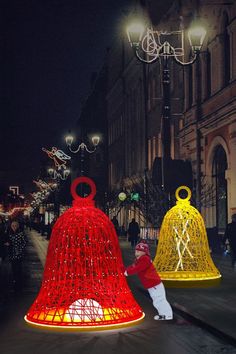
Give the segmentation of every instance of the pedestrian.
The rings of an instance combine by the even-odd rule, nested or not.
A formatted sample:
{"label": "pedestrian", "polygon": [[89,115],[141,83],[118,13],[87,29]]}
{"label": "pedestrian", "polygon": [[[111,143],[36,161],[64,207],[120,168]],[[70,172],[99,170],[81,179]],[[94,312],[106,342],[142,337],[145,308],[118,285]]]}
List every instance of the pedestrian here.
{"label": "pedestrian", "polygon": [[18,220],[12,220],[9,228],[7,233],[5,245],[8,247],[9,260],[11,264],[12,275],[13,277],[14,292],[17,293],[21,292],[22,288],[22,272],[23,260],[27,241],[26,236],[24,232],[20,227]]}
{"label": "pedestrian", "polygon": [[149,294],[153,301],[153,305],[156,309],[158,311],[158,315],[153,316],[155,320],[173,320],[173,312],[171,307],[169,303],[166,298],[165,289],[160,277],[155,268],[150,257],[149,247],[147,243],[141,242],[136,245],[135,250],[135,261],[132,265],[128,266],[125,270],[125,276],[137,274],[143,286],[148,290]]}
{"label": "pedestrian", "polygon": [[127,229],[128,236],[128,240],[131,244],[131,246],[133,249],[136,245],[138,241],[140,232],[139,224],[135,221],[135,218],[133,218],[131,222],[129,224],[128,231]]}
{"label": "pedestrian", "polygon": [[113,215],[112,222],[115,228],[117,234],[119,237],[119,223],[115,215],[114,217]]}
{"label": "pedestrian", "polygon": [[223,241],[226,246],[228,241],[230,247],[231,261],[232,267],[234,268],[236,264],[236,214],[233,214],[231,218],[232,218],[232,222],[228,224],[227,224],[223,240]]}
{"label": "pedestrian", "polygon": [[120,234],[121,236],[126,237],[127,236],[127,232],[124,225],[121,226]]}

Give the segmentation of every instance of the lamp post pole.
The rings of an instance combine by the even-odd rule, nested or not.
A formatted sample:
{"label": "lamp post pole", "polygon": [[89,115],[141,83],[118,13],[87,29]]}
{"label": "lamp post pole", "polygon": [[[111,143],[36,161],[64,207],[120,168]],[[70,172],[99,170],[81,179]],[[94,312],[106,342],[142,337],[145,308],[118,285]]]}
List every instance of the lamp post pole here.
{"label": "lamp post pole", "polygon": [[56,187],[54,190],[54,211],[57,219],[58,216],[59,218],[60,212],[60,184],[61,180],[66,180],[70,173],[70,169],[67,168],[61,171],[62,172],[57,171],[53,168],[49,168],[48,171],[49,177],[56,181]]}
{"label": "lamp post pole", "polygon": [[162,84],[163,92],[162,115],[162,125],[161,129],[162,143],[162,158],[161,163],[162,161],[161,174],[162,178],[161,179],[161,186],[163,190],[165,190],[166,184],[166,178],[165,173],[167,169],[166,165],[171,157],[171,124],[170,126],[171,118],[171,111],[170,88],[170,77],[169,62],[169,58],[167,55],[162,58],[163,71],[162,69]]}
{"label": "lamp post pole", "polygon": [[196,166],[196,197],[196,202],[198,210],[201,212],[201,192],[202,194],[201,187],[201,133],[199,127],[199,122],[201,118],[201,83],[200,78],[201,80],[200,65],[200,60],[199,55],[196,61],[196,82],[197,88],[196,86],[197,91],[196,104]]}
{"label": "lamp post pole", "polygon": [[60,213],[60,206],[59,191],[59,187],[60,189],[59,184],[60,182],[58,176],[56,180],[57,186],[54,192],[54,199],[55,211],[55,215],[56,219],[59,217]]}
{"label": "lamp post pole", "polygon": [[[127,29],[127,33],[130,44],[134,51],[136,57],[143,63],[150,64],[160,60],[161,65],[163,65],[162,78],[163,102],[161,126],[162,148],[161,171],[161,184],[164,191],[166,190],[166,174],[167,170],[166,166],[171,157],[171,127],[170,123],[171,117],[170,78],[169,59],[171,57],[180,65],[185,66],[193,64],[198,57],[206,32],[204,28],[197,23],[193,24],[188,33],[192,56],[189,61],[184,61],[184,31],[182,30],[168,32],[166,31],[158,31],[148,28],[146,33],[144,36],[144,28],[141,24],[136,22],[130,25]],[[174,34],[179,41],[179,45],[175,47],[169,43],[166,39]]]}
{"label": "lamp post pole", "polygon": [[148,170],[148,110],[147,103],[148,97],[147,76],[146,67],[145,63],[142,63],[143,75],[143,81],[144,101],[144,117],[145,115],[144,124],[144,174],[144,200],[145,206],[144,204],[145,216],[145,229],[147,228],[147,224],[148,206],[149,201],[148,198],[148,180],[147,176]]}

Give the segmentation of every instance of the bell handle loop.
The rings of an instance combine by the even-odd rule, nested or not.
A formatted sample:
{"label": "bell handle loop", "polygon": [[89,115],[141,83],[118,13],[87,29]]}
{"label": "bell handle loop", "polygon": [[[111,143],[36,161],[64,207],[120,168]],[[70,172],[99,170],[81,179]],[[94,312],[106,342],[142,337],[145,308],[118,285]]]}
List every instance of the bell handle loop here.
{"label": "bell handle loop", "polygon": [[[75,201],[76,200],[93,200],[93,199],[96,194],[96,186],[93,180],[87,177],[78,177],[72,182],[71,187],[71,194]],[[90,194],[89,195],[85,197],[81,197],[77,194],[76,189],[79,184],[82,184],[80,183],[84,183],[88,184],[91,190]]]}
{"label": "bell handle loop", "polygon": [[[191,191],[189,187],[185,186],[181,186],[177,188],[175,194],[176,200],[179,201],[189,201],[191,197]],[[181,198],[179,194],[179,193],[181,190],[185,190],[187,193],[187,197],[185,198]]]}

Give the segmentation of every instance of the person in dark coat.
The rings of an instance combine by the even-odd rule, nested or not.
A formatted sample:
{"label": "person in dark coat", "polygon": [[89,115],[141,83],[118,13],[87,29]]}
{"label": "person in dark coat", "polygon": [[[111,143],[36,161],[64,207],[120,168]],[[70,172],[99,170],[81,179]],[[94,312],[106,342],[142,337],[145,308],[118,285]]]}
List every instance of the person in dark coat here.
{"label": "person in dark coat", "polygon": [[128,231],[127,229],[128,235],[128,239],[131,243],[131,247],[134,248],[136,245],[138,241],[140,232],[139,224],[135,221],[135,218],[133,218],[131,222],[129,224]]}
{"label": "person in dark coat", "polygon": [[9,260],[11,264],[12,274],[13,278],[14,290],[17,293],[21,291],[22,289],[22,265],[26,247],[27,241],[27,240],[26,236],[24,232],[20,227],[19,223],[17,220],[13,220],[10,225],[7,235],[5,244],[8,248]]}
{"label": "person in dark coat", "polygon": [[114,217],[113,215],[112,222],[115,228],[117,235],[118,237],[119,235],[119,223],[115,215]]}
{"label": "person in dark coat", "polygon": [[232,267],[234,268],[236,264],[236,214],[233,214],[232,217],[232,222],[227,225],[224,236],[224,241],[225,245],[227,240],[228,242],[230,247],[230,251],[232,260]]}

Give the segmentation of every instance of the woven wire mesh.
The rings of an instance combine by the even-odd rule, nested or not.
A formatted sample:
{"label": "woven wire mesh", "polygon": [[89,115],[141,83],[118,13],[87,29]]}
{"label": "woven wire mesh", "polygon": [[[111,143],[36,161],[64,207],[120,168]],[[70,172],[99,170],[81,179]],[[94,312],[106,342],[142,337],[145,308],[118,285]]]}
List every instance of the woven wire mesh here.
{"label": "woven wire mesh", "polygon": [[35,301],[26,315],[26,320],[37,324],[63,326],[98,326],[120,324],[135,321],[143,317],[143,312],[135,300],[127,284],[124,272],[122,258],[117,235],[111,221],[102,211],[94,207],[93,201],[75,200],[72,208],[66,211],[57,221],[54,226],[50,240],[43,277],[41,289]]}
{"label": "woven wire mesh", "polygon": [[208,241],[204,222],[202,217],[196,208],[190,205],[190,201],[177,201],[177,205],[171,208],[166,214],[162,222],[156,255],[154,261],[154,265],[161,276],[163,280],[200,280],[215,279],[220,277],[220,274],[213,262],[210,253]]}

